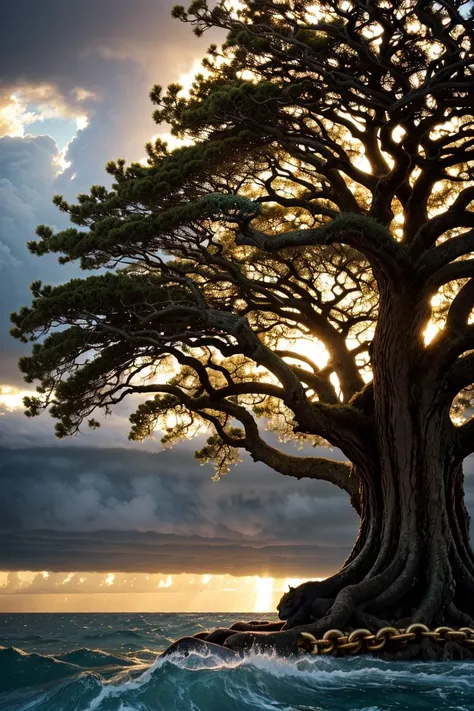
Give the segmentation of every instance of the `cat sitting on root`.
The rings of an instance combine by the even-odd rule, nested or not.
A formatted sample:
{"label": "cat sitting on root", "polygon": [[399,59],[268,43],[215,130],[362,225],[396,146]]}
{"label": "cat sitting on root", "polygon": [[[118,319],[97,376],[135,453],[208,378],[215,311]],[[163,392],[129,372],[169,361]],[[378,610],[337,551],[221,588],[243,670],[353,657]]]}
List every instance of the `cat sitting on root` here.
{"label": "cat sitting on root", "polygon": [[319,585],[321,584],[317,582],[311,581],[301,585],[296,588],[290,586],[288,592],[284,593],[279,602],[277,608],[280,620],[287,620],[283,629],[289,629],[299,625],[303,625],[308,624],[324,616],[331,606],[333,600],[315,597]]}

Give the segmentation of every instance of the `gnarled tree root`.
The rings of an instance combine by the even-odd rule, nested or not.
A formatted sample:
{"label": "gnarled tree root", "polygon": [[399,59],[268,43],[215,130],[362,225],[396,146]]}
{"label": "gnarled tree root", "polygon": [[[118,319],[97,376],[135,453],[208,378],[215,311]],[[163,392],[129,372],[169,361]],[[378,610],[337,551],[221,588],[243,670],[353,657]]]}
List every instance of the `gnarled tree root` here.
{"label": "gnarled tree root", "polygon": [[[216,647],[240,654],[252,651],[274,651],[283,655],[292,655],[305,650],[301,646],[302,633],[308,633],[319,639],[328,631],[334,629],[346,632],[362,628],[374,633],[386,626],[404,628],[413,623],[422,623],[432,629],[441,626],[474,628],[474,576],[469,559],[452,539],[450,546],[442,537],[423,548],[419,539],[411,540],[401,536],[396,549],[391,551],[391,558],[382,563],[380,555],[368,555],[365,549],[338,573],[327,580],[302,584],[284,595],[278,606],[280,621],[271,623],[261,620],[238,622],[228,628],[197,634],[193,642],[183,641],[178,642],[179,649],[212,650]],[[398,659],[471,659],[474,654],[474,645],[456,642],[456,637],[447,635],[445,639],[418,638],[406,644],[387,640],[383,650],[371,652],[387,658]],[[373,567],[367,571],[367,564],[372,559]],[[338,650],[341,655],[349,651]]]}
{"label": "gnarled tree root", "polygon": [[[260,652],[276,652],[283,656],[291,656],[303,653],[312,653],[311,645],[305,645],[303,633],[290,630],[275,635],[268,632],[237,632],[231,629],[220,629],[209,633],[203,632],[191,637],[182,638],[169,647],[161,656],[165,657],[177,653],[184,656],[194,653],[206,655],[212,655],[225,661],[234,661],[242,655],[253,651]],[[389,642],[384,650],[371,653],[376,657],[388,660],[404,661],[417,659],[429,661],[466,660],[474,659],[474,650],[454,641],[437,642],[426,638],[420,641],[402,645]],[[307,634],[308,639],[313,635]]]}
{"label": "gnarled tree root", "polygon": [[[364,628],[374,633],[386,626],[405,627],[416,621],[432,627],[443,626],[474,628],[473,612],[474,600],[468,593],[474,583],[469,577],[469,571],[456,564],[451,566],[447,557],[433,570],[428,586],[425,578],[421,586],[418,581],[412,555],[403,556],[373,577],[367,576],[363,581],[344,587],[344,576],[320,583],[306,583],[290,593],[285,605],[280,605],[280,616],[290,617],[295,624],[282,621],[270,623],[266,621],[238,622],[228,628],[198,633],[194,638],[181,640],[170,648],[166,654],[176,651],[216,651],[217,647],[240,655],[254,650],[264,652],[273,651],[283,655],[293,655],[305,651],[301,635],[306,632],[320,639],[330,628],[349,632],[356,628]],[[421,639],[407,644],[388,643],[376,656],[394,659],[471,659],[474,655],[474,646],[467,646],[448,638],[444,640]],[[334,591],[333,597],[323,597],[330,590]],[[458,570],[462,571],[461,581],[456,574]],[[336,581],[342,586],[338,592]]]}
{"label": "gnarled tree root", "polygon": [[236,653],[230,649],[220,644],[216,644],[197,637],[184,637],[175,642],[159,656],[166,657],[176,653],[187,656],[193,652],[201,654],[212,654],[226,661],[231,660],[236,658]]}

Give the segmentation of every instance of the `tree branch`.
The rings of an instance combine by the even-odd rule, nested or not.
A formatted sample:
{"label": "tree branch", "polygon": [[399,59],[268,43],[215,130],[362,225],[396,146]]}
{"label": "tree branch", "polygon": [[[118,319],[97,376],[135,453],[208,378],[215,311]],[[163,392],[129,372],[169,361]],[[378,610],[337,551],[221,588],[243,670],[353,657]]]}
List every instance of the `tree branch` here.
{"label": "tree branch", "polygon": [[[422,275],[429,277],[444,266],[457,259],[474,251],[474,228],[465,232],[459,236],[448,239],[440,245],[429,251],[419,263],[419,270]],[[474,213],[472,213],[472,224],[474,224]],[[458,223],[458,226],[463,226]]]}
{"label": "tree branch", "polygon": [[262,462],[268,466],[284,475],[299,479],[308,478],[330,482],[348,493],[352,504],[358,513],[360,512],[359,481],[353,473],[352,466],[347,462],[340,462],[321,457],[300,457],[282,453],[260,440],[260,442],[253,444],[249,450],[253,460]]}
{"label": "tree branch", "polygon": [[[410,247],[410,253],[413,258],[417,258],[434,245],[438,238],[450,230],[462,227],[474,227],[474,212],[467,211],[460,206],[464,203],[460,198],[467,191],[463,191],[450,208],[445,212],[433,218],[424,224],[418,231]],[[458,240],[472,234],[473,230],[471,230],[462,235],[446,242],[427,253],[421,264],[429,266],[432,262],[435,268],[437,267],[437,260],[442,259],[446,260],[446,256],[449,256],[449,246],[451,242]],[[464,252],[461,252],[446,261],[451,261]],[[457,246],[457,250],[462,249],[462,243]]]}
{"label": "tree branch", "polygon": [[[261,342],[256,334],[250,327],[246,319],[237,315],[212,309],[203,310],[193,307],[180,307],[176,307],[181,315],[184,308],[188,316],[234,336],[238,342],[242,353],[275,375],[283,386],[283,390],[272,392],[277,396],[281,394],[282,401],[294,414],[300,432],[322,436],[334,446],[340,447],[352,461],[359,456],[360,452],[370,445],[369,423],[359,410],[346,406],[334,406],[310,402],[300,380],[289,364]],[[168,338],[153,330],[155,324],[150,323],[150,328],[132,333],[123,328],[113,326],[91,313],[83,312],[84,316],[90,319],[95,328],[119,335],[125,340],[152,344],[160,349],[164,348]],[[217,406],[209,399],[202,398],[193,406],[201,408]],[[153,321],[159,324],[161,312],[155,312]],[[167,386],[165,392],[176,395],[176,391]],[[219,409],[224,405],[227,401],[219,401]],[[169,306],[165,310],[168,319],[170,313]]]}
{"label": "tree branch", "polygon": [[474,278],[471,278],[460,290],[452,302],[449,309],[446,324],[447,331],[456,332],[466,327],[470,315],[474,307]]}
{"label": "tree branch", "polygon": [[[250,413],[244,408],[234,403],[226,402],[223,408],[229,414],[241,422],[245,430],[245,439],[238,444],[247,450],[255,462],[260,461],[275,470],[287,476],[291,476],[298,479],[309,478],[327,481],[334,484],[348,493],[351,498],[351,502],[358,512],[360,511],[359,484],[357,477],[353,475],[351,465],[347,462],[340,462],[318,457],[299,457],[286,454],[268,445],[260,436],[256,422]],[[220,431],[218,434],[225,437],[225,432]],[[235,440],[233,444],[229,441],[230,446],[235,446]]]}
{"label": "tree branch", "polygon": [[474,384],[474,354],[470,354],[457,360],[451,368],[448,374],[447,383],[447,389],[449,394],[453,397],[468,386]]}
{"label": "tree branch", "polygon": [[411,269],[413,265],[404,246],[398,243],[386,228],[376,221],[368,217],[358,215],[348,214],[341,216],[322,226],[315,229],[296,230],[276,235],[268,235],[252,228],[248,222],[242,222],[239,232],[236,237],[236,244],[256,247],[264,251],[271,253],[284,249],[306,247],[339,243],[348,245],[365,255],[376,271],[398,278],[403,270]]}
{"label": "tree branch", "polygon": [[[334,484],[348,493],[356,510],[360,511],[359,490],[359,482],[348,462],[339,462],[320,457],[299,457],[284,453],[267,444],[261,437],[255,419],[246,408],[232,401],[222,399],[226,395],[245,392],[246,384],[221,389],[212,395],[195,398],[191,397],[176,385],[156,384],[148,386],[133,386],[119,396],[114,404],[130,393],[160,393],[173,395],[188,409],[212,423],[218,435],[225,444],[235,448],[242,448],[249,452],[255,462],[260,461],[284,475],[294,477],[298,479],[307,478],[327,481]],[[237,438],[229,434],[217,417],[207,410],[222,412],[237,420],[244,426],[245,438]]]}
{"label": "tree branch", "polygon": [[449,282],[474,277],[474,259],[465,259],[447,264],[434,274],[430,282],[436,290]]}
{"label": "tree branch", "polygon": [[461,426],[456,428],[459,450],[461,459],[464,459],[474,452],[474,417],[473,417]]}

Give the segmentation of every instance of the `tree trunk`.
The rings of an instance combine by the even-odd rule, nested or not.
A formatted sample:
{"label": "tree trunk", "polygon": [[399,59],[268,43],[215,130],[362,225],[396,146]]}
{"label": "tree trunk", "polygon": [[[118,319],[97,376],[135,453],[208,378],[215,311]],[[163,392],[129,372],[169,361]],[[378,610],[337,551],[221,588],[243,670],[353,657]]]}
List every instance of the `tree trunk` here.
{"label": "tree trunk", "polygon": [[[373,469],[364,477],[361,471],[361,519],[358,537],[352,553],[337,574],[323,581],[305,583],[285,594],[279,604],[279,617],[286,621],[286,632],[265,635],[239,634],[228,639],[226,643],[234,649],[245,649],[256,643],[264,648],[273,647],[284,653],[294,651],[299,632],[307,630],[318,637],[331,628],[342,629],[362,627],[375,631],[388,624],[403,627],[413,622],[420,622],[432,626],[448,625],[474,627],[474,559],[469,538],[469,518],[464,505],[462,465],[440,454],[447,447],[440,430],[433,432],[429,426],[425,439],[412,439],[413,448],[407,449],[404,442],[387,439],[387,452],[380,461],[379,482],[373,480]],[[410,468],[396,469],[393,464],[409,455]]]}
{"label": "tree trunk", "polygon": [[[367,451],[376,452],[375,461],[362,458],[354,464],[360,482],[361,519],[358,537],[351,555],[338,573],[325,581],[306,583],[284,595],[278,607],[280,618],[285,620],[289,632],[271,636],[271,643],[283,650],[294,641],[291,632],[308,631],[319,636],[331,628],[366,627],[373,631],[389,623],[400,626],[413,622],[436,625],[474,626],[474,558],[469,538],[469,519],[464,504],[462,462],[457,458],[454,430],[449,418],[449,409],[442,399],[442,386],[435,371],[421,367],[423,346],[416,334],[421,332],[426,313],[413,313],[412,299],[406,299],[404,308],[387,301],[386,313],[380,315],[373,352],[374,395],[373,440]],[[228,641],[238,647],[249,642],[242,638]],[[381,311],[385,303],[381,297]]]}
{"label": "tree trunk", "polygon": [[359,534],[353,552],[338,573],[325,581],[306,583],[284,595],[279,607],[280,618],[285,619],[289,628],[310,624],[312,632],[320,634],[333,627],[362,626],[375,629],[389,623],[403,626],[409,622],[422,622],[429,625],[473,625],[474,609],[474,560],[469,539],[469,521],[463,502],[462,465],[445,462],[436,467],[426,465],[413,470],[408,477],[383,478],[379,497],[375,496],[373,488],[366,492],[362,486],[362,504]]}

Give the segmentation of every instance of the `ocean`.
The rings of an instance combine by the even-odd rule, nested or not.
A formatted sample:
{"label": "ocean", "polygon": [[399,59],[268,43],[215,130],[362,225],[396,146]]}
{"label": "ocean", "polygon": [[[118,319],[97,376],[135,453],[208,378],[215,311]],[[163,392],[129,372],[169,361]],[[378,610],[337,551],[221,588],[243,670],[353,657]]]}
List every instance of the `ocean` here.
{"label": "ocean", "polygon": [[[208,629],[227,626],[239,619],[252,619],[256,615],[214,614],[5,614],[0,616],[0,711],[202,711],[389,711],[430,710],[472,711],[474,707],[474,664],[467,662],[386,662],[367,657],[338,659],[309,656],[292,660],[254,654],[230,663],[209,656],[191,655],[186,658],[174,656],[159,660],[159,653],[177,638]],[[257,617],[273,619],[271,615]]]}

